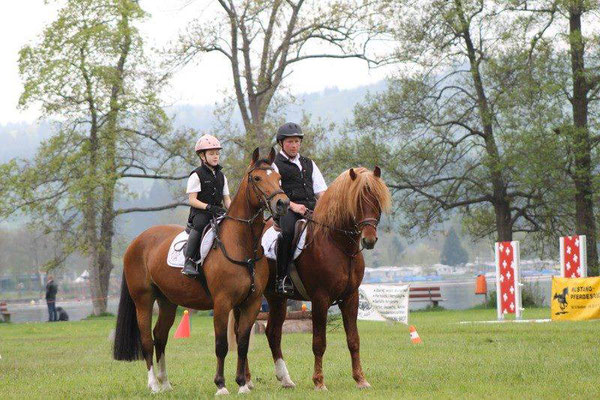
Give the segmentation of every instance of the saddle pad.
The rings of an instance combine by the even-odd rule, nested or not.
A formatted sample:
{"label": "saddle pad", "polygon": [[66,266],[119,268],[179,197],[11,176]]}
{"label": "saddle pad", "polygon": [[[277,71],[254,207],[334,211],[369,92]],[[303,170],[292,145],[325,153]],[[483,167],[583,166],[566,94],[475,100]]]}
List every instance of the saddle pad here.
{"label": "saddle pad", "polygon": [[[276,242],[278,238],[280,233],[275,230],[274,227],[270,227],[264,234],[261,241],[265,254],[267,258],[272,260],[276,260],[276,251],[275,253]],[[298,258],[304,248],[305,244],[306,236],[306,229],[304,229],[298,241],[294,254],[293,258],[294,260]]]}
{"label": "saddle pad", "polygon": [[[185,230],[176,236],[170,246],[167,258],[167,264],[172,267],[179,268],[183,268],[185,261],[185,250],[189,235]],[[215,236],[212,228],[209,228],[203,238],[200,247],[200,260],[199,265],[203,265],[202,264],[213,244]]]}

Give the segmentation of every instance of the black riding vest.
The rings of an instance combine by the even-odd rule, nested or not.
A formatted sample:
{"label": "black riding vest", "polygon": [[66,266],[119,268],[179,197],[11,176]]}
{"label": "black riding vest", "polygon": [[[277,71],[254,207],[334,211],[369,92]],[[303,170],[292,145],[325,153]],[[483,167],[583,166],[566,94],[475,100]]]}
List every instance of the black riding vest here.
{"label": "black riding vest", "polygon": [[281,176],[281,185],[282,189],[292,202],[305,205],[309,209],[313,210],[316,204],[316,198],[314,193],[312,176],[313,172],[313,162],[308,158],[301,156],[299,158],[302,169],[301,171],[297,165],[293,163],[280,153],[276,155],[275,162]]}
{"label": "black riding vest", "polygon": [[[197,193],[197,198],[198,200],[207,204],[218,206],[222,206],[223,198],[223,192],[225,181],[224,175],[221,171],[222,167],[218,165],[214,168],[215,174],[204,164],[191,172],[190,176],[195,173],[199,176],[201,187],[201,191]],[[199,213],[209,213],[205,210],[196,208],[192,206],[190,210],[190,218],[192,218]]]}

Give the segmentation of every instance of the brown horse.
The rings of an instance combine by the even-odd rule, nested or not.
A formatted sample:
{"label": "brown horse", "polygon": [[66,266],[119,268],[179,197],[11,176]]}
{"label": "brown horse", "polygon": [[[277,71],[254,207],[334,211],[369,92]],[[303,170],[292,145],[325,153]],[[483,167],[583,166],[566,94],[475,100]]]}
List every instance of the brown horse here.
{"label": "brown horse", "polygon": [[[280,176],[270,167],[276,154],[272,148],[268,159],[259,159],[258,147],[252,155],[252,161],[224,220],[219,226],[216,242],[220,245],[209,252],[203,264],[208,293],[201,282],[182,275],[180,270],[167,266],[167,255],[171,242],[185,228],[176,225],[158,226],[150,228],[141,234],[130,244],[125,253],[122,288],[114,344],[114,359],[131,361],[144,357],[148,370],[148,386],[154,392],[171,389],[166,373],[165,352],[169,331],[173,324],[177,305],[200,310],[214,309],[214,323],[217,364],[217,371],[214,381],[218,388],[217,394],[227,394],[224,376],[224,360],[228,350],[227,337],[228,314],[234,308],[238,317],[237,332],[238,358],[236,378],[241,393],[247,392],[252,386],[249,374],[246,374],[248,343],[251,328],[259,311],[262,295],[268,279],[268,265],[260,243],[260,236],[264,226],[264,210],[268,209],[274,216],[283,214],[289,205],[289,200],[280,187]],[[152,308],[156,299],[159,306],[158,320],[151,333]],[[155,347],[159,370],[155,376],[153,365],[153,351]]]}
{"label": "brown horse", "polygon": [[[363,278],[365,265],[361,246],[372,250],[377,240],[377,227],[382,212],[388,212],[391,206],[391,197],[388,188],[380,177],[381,172],[378,166],[372,172],[364,168],[348,169],[335,180],[318,201],[313,216],[309,221],[305,248],[296,261],[297,270],[312,304],[314,369],[313,380],[316,390],[326,390],[322,369],[322,361],[326,346],[327,309],[334,303],[338,304],[341,311],[352,363],[352,375],[359,388],[370,387],[362,370],[359,352],[360,343],[357,327],[357,318],[359,297],[358,288]],[[282,355],[281,346],[282,325],[286,317],[287,298],[275,294],[274,288],[276,265],[274,261],[269,260],[270,277],[265,293],[270,309],[266,333],[275,364],[276,377],[284,387],[294,387]],[[297,295],[293,299],[303,299]]]}

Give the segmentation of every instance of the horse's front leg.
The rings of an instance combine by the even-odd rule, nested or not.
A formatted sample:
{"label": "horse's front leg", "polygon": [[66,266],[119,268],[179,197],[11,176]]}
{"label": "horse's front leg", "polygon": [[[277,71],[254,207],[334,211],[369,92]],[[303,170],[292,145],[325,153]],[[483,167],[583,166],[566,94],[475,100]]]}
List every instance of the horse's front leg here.
{"label": "horse's front leg", "polygon": [[357,388],[369,388],[370,385],[365,378],[362,368],[360,358],[360,340],[357,327],[357,320],[359,296],[358,291],[355,291],[339,305],[342,314],[344,326],[346,334],[348,348],[351,354],[352,366],[352,375],[357,384]]}
{"label": "horse's front leg", "polygon": [[315,385],[315,390],[327,390],[324,381],[322,366],[323,357],[326,347],[326,335],[327,313],[330,304],[328,298],[324,296],[315,296],[312,300],[312,311],[313,333],[313,353],[315,358],[314,363],[313,381]]}
{"label": "horse's front leg", "polygon": [[294,388],[295,384],[291,379],[285,362],[283,358],[281,349],[282,327],[286,317],[287,299],[277,296],[266,296],[269,304],[269,313],[266,334],[272,354],[275,365],[275,373],[277,378],[281,383],[283,388]]}
{"label": "horse's front leg", "polygon": [[230,394],[225,386],[224,369],[224,363],[228,350],[227,330],[229,315],[232,307],[228,301],[223,302],[216,298],[215,297],[214,306],[214,315],[213,319],[215,336],[215,351],[217,359],[217,368],[214,382],[218,388],[216,395]]}
{"label": "horse's front leg", "polygon": [[255,296],[250,298],[239,307],[239,317],[237,320],[237,328],[236,330],[237,338],[238,360],[237,365],[236,382],[239,386],[238,394],[249,393],[251,388],[249,387],[247,379],[247,355],[249,346],[249,342],[251,330],[259,310],[262,296]]}
{"label": "horse's front leg", "polygon": [[[230,346],[234,344],[237,349],[239,337],[238,333],[239,329],[240,311],[239,307],[236,307],[232,313],[231,311],[228,326],[228,342]],[[251,380],[251,376],[248,359],[246,357],[245,377],[246,375],[246,384],[249,389],[254,389],[254,385]],[[231,341],[234,340],[234,342]]]}

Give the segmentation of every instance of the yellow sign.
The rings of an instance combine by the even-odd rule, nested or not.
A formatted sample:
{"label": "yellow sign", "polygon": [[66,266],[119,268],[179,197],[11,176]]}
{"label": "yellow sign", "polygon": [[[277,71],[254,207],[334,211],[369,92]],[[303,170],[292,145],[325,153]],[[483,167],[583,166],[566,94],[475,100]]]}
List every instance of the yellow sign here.
{"label": "yellow sign", "polygon": [[600,277],[586,278],[567,278],[553,277],[552,286],[551,309],[551,316],[552,320],[579,320],[600,319]]}

